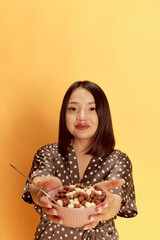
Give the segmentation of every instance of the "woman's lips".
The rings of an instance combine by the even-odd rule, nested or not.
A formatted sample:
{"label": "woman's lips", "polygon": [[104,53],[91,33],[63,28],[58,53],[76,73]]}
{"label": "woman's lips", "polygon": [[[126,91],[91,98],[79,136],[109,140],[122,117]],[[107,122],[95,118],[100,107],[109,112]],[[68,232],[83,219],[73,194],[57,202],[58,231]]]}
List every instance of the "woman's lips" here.
{"label": "woman's lips", "polygon": [[75,127],[80,130],[84,130],[90,127],[89,126],[88,124],[77,124]]}

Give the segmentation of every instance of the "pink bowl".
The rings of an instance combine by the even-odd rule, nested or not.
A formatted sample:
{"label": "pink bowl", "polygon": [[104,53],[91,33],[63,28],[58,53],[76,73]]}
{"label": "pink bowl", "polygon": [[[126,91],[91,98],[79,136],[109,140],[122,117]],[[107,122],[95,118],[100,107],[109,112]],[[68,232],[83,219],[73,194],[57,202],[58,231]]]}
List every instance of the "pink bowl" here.
{"label": "pink bowl", "polygon": [[[63,218],[64,223],[67,223],[67,226],[70,227],[81,227],[86,224],[88,224],[92,221],[89,220],[89,216],[97,214],[97,211],[96,213],[95,208],[100,205],[99,203],[99,205],[87,208],[72,208],[62,207],[53,203],[55,210],[56,208],[59,214],[58,215]],[[63,189],[63,185],[62,187],[54,189],[48,192],[49,195],[54,198],[55,195],[58,191]]]}

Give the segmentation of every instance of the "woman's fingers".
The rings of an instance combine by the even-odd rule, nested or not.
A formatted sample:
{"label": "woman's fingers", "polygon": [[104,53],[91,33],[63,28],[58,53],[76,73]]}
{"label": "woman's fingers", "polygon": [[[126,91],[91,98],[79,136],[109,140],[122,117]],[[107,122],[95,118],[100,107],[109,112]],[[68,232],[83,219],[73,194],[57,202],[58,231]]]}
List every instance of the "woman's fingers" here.
{"label": "woman's fingers", "polygon": [[92,222],[99,221],[99,219],[103,217],[103,214],[102,213],[98,213],[98,214],[91,215],[89,216],[89,220]]}
{"label": "woman's fingers", "polygon": [[111,196],[113,194],[108,193],[108,198],[110,195],[110,200],[109,198],[107,202],[107,200],[102,203],[104,204],[99,205],[101,206],[96,207],[95,212],[96,210],[97,214],[91,215],[89,216],[89,220],[92,222],[83,226],[84,230],[91,229],[95,227],[98,223],[98,222],[104,220],[105,218],[105,214],[106,216],[107,211],[109,211],[109,207],[111,204],[111,203],[113,200]]}
{"label": "woman's fingers", "polygon": [[[39,186],[42,187],[44,191],[48,192],[53,189],[58,187],[62,186],[62,183],[59,178],[50,176],[45,176],[47,177],[37,177],[33,178],[33,182]],[[29,183],[29,189],[33,200],[35,204],[40,205],[38,206],[48,207],[52,207],[52,204],[45,196],[36,186],[31,183],[30,185]],[[48,206],[47,205],[48,203]]]}
{"label": "woman's fingers", "polygon": [[49,220],[57,224],[61,224],[62,226],[63,222],[62,218],[58,217],[60,216],[49,215],[47,216]]}
{"label": "woman's fingers", "polygon": [[[53,189],[58,187],[62,186],[62,185],[61,181],[57,178],[55,177],[47,176],[39,179],[35,179],[35,183],[39,186],[45,191],[48,192]],[[40,190],[38,193],[38,205],[48,208],[52,208],[53,204],[47,198]]]}
{"label": "woman's fingers", "polygon": [[91,223],[87,224],[84,225],[83,228],[85,230],[91,229],[95,227],[95,225],[96,227],[99,222],[100,221],[98,221],[92,221]]}
{"label": "woman's fingers", "polygon": [[114,197],[113,196],[110,192],[106,192],[107,196],[105,201],[101,204],[95,208],[95,211],[98,213],[106,214],[106,213],[112,205],[113,201],[114,201]]}
{"label": "woman's fingers", "polygon": [[50,176],[45,176],[47,177],[44,177],[37,181],[37,185],[43,188],[43,190],[47,192],[55,188],[57,188],[63,185],[62,184],[62,183],[59,178]]}
{"label": "woman's fingers", "polygon": [[53,206],[52,202],[42,193],[40,191],[39,194],[38,199],[39,201],[38,205],[42,207],[50,208],[54,207]]}
{"label": "woman's fingers", "polygon": [[118,179],[109,181],[108,180],[100,182],[94,185],[94,186],[98,186],[102,188],[104,190],[109,191],[114,188],[119,187],[120,187],[125,183],[124,179]]}
{"label": "woman's fingers", "polygon": [[83,227],[84,230],[91,229],[95,227],[97,225],[102,218],[103,220],[104,215],[102,212],[101,214],[97,214],[91,215],[89,217],[90,223],[89,224],[85,224]]}
{"label": "woman's fingers", "polygon": [[101,204],[95,208],[95,211],[98,213],[104,213],[104,214],[108,212],[111,208],[113,208],[114,203],[117,198],[120,203],[122,201],[122,197],[118,195],[110,193],[111,192],[106,192],[106,200]]}
{"label": "woman's fingers", "polygon": [[52,216],[58,216],[58,211],[54,208],[50,208],[42,207],[43,212],[47,214],[48,215],[52,215],[50,216],[54,215]]}

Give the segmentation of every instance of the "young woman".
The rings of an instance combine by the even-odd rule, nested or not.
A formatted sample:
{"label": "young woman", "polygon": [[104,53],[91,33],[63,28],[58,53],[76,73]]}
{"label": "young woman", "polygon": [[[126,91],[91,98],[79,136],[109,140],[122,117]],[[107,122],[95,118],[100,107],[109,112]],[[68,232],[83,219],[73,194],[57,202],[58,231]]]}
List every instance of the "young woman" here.
{"label": "young woman", "polygon": [[26,202],[35,204],[35,210],[40,214],[41,218],[35,234],[35,239],[45,240],[50,239],[58,240],[67,238],[70,240],[74,239],[81,240],[83,239],[90,240],[94,239],[99,240],[119,240],[118,233],[115,227],[114,220],[117,216],[125,217],[127,218],[136,216],[137,212],[135,201],[135,195],[132,174],[132,165],[130,160],[126,154],[119,150],[114,149],[115,142],[109,105],[106,97],[102,89],[95,83],[88,81],[79,81],[72,84],[67,91],[64,97],[61,109],[59,127],[59,139],[58,143],[48,144],[39,149],[35,155],[32,167],[29,175],[33,180],[47,192],[54,188],[58,187],[62,185],[67,185],[79,183],[90,186],[96,185],[100,185],[103,189],[107,190],[107,201],[100,206],[96,208],[97,215],[89,216],[90,224],[77,228],[67,227],[67,223],[60,218],[57,211],[52,207],[52,203],[35,187],[27,182],[23,194],[23,198]]}

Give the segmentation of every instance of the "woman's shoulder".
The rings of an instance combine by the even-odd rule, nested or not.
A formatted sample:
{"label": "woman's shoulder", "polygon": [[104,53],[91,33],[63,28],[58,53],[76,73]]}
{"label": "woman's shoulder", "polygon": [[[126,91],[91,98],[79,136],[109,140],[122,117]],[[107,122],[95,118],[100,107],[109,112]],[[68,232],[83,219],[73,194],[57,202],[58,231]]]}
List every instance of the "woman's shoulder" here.
{"label": "woman's shoulder", "polygon": [[122,166],[132,169],[132,163],[130,159],[126,153],[118,149],[114,149],[105,159],[105,160],[107,163],[108,164],[111,166],[113,166],[117,167]]}
{"label": "woman's shoulder", "polygon": [[120,156],[125,155],[127,156],[127,154],[123,151],[119,149],[115,149],[110,153],[113,154]]}
{"label": "woman's shoulder", "polygon": [[114,149],[109,155],[109,157],[117,159],[121,160],[119,159],[124,160],[129,160],[129,158],[127,154],[121,150],[117,149]]}
{"label": "woman's shoulder", "polygon": [[42,146],[37,150],[37,153],[41,153],[50,152],[54,153],[54,152],[58,153],[58,143],[56,142],[52,142],[54,143],[49,143]]}

